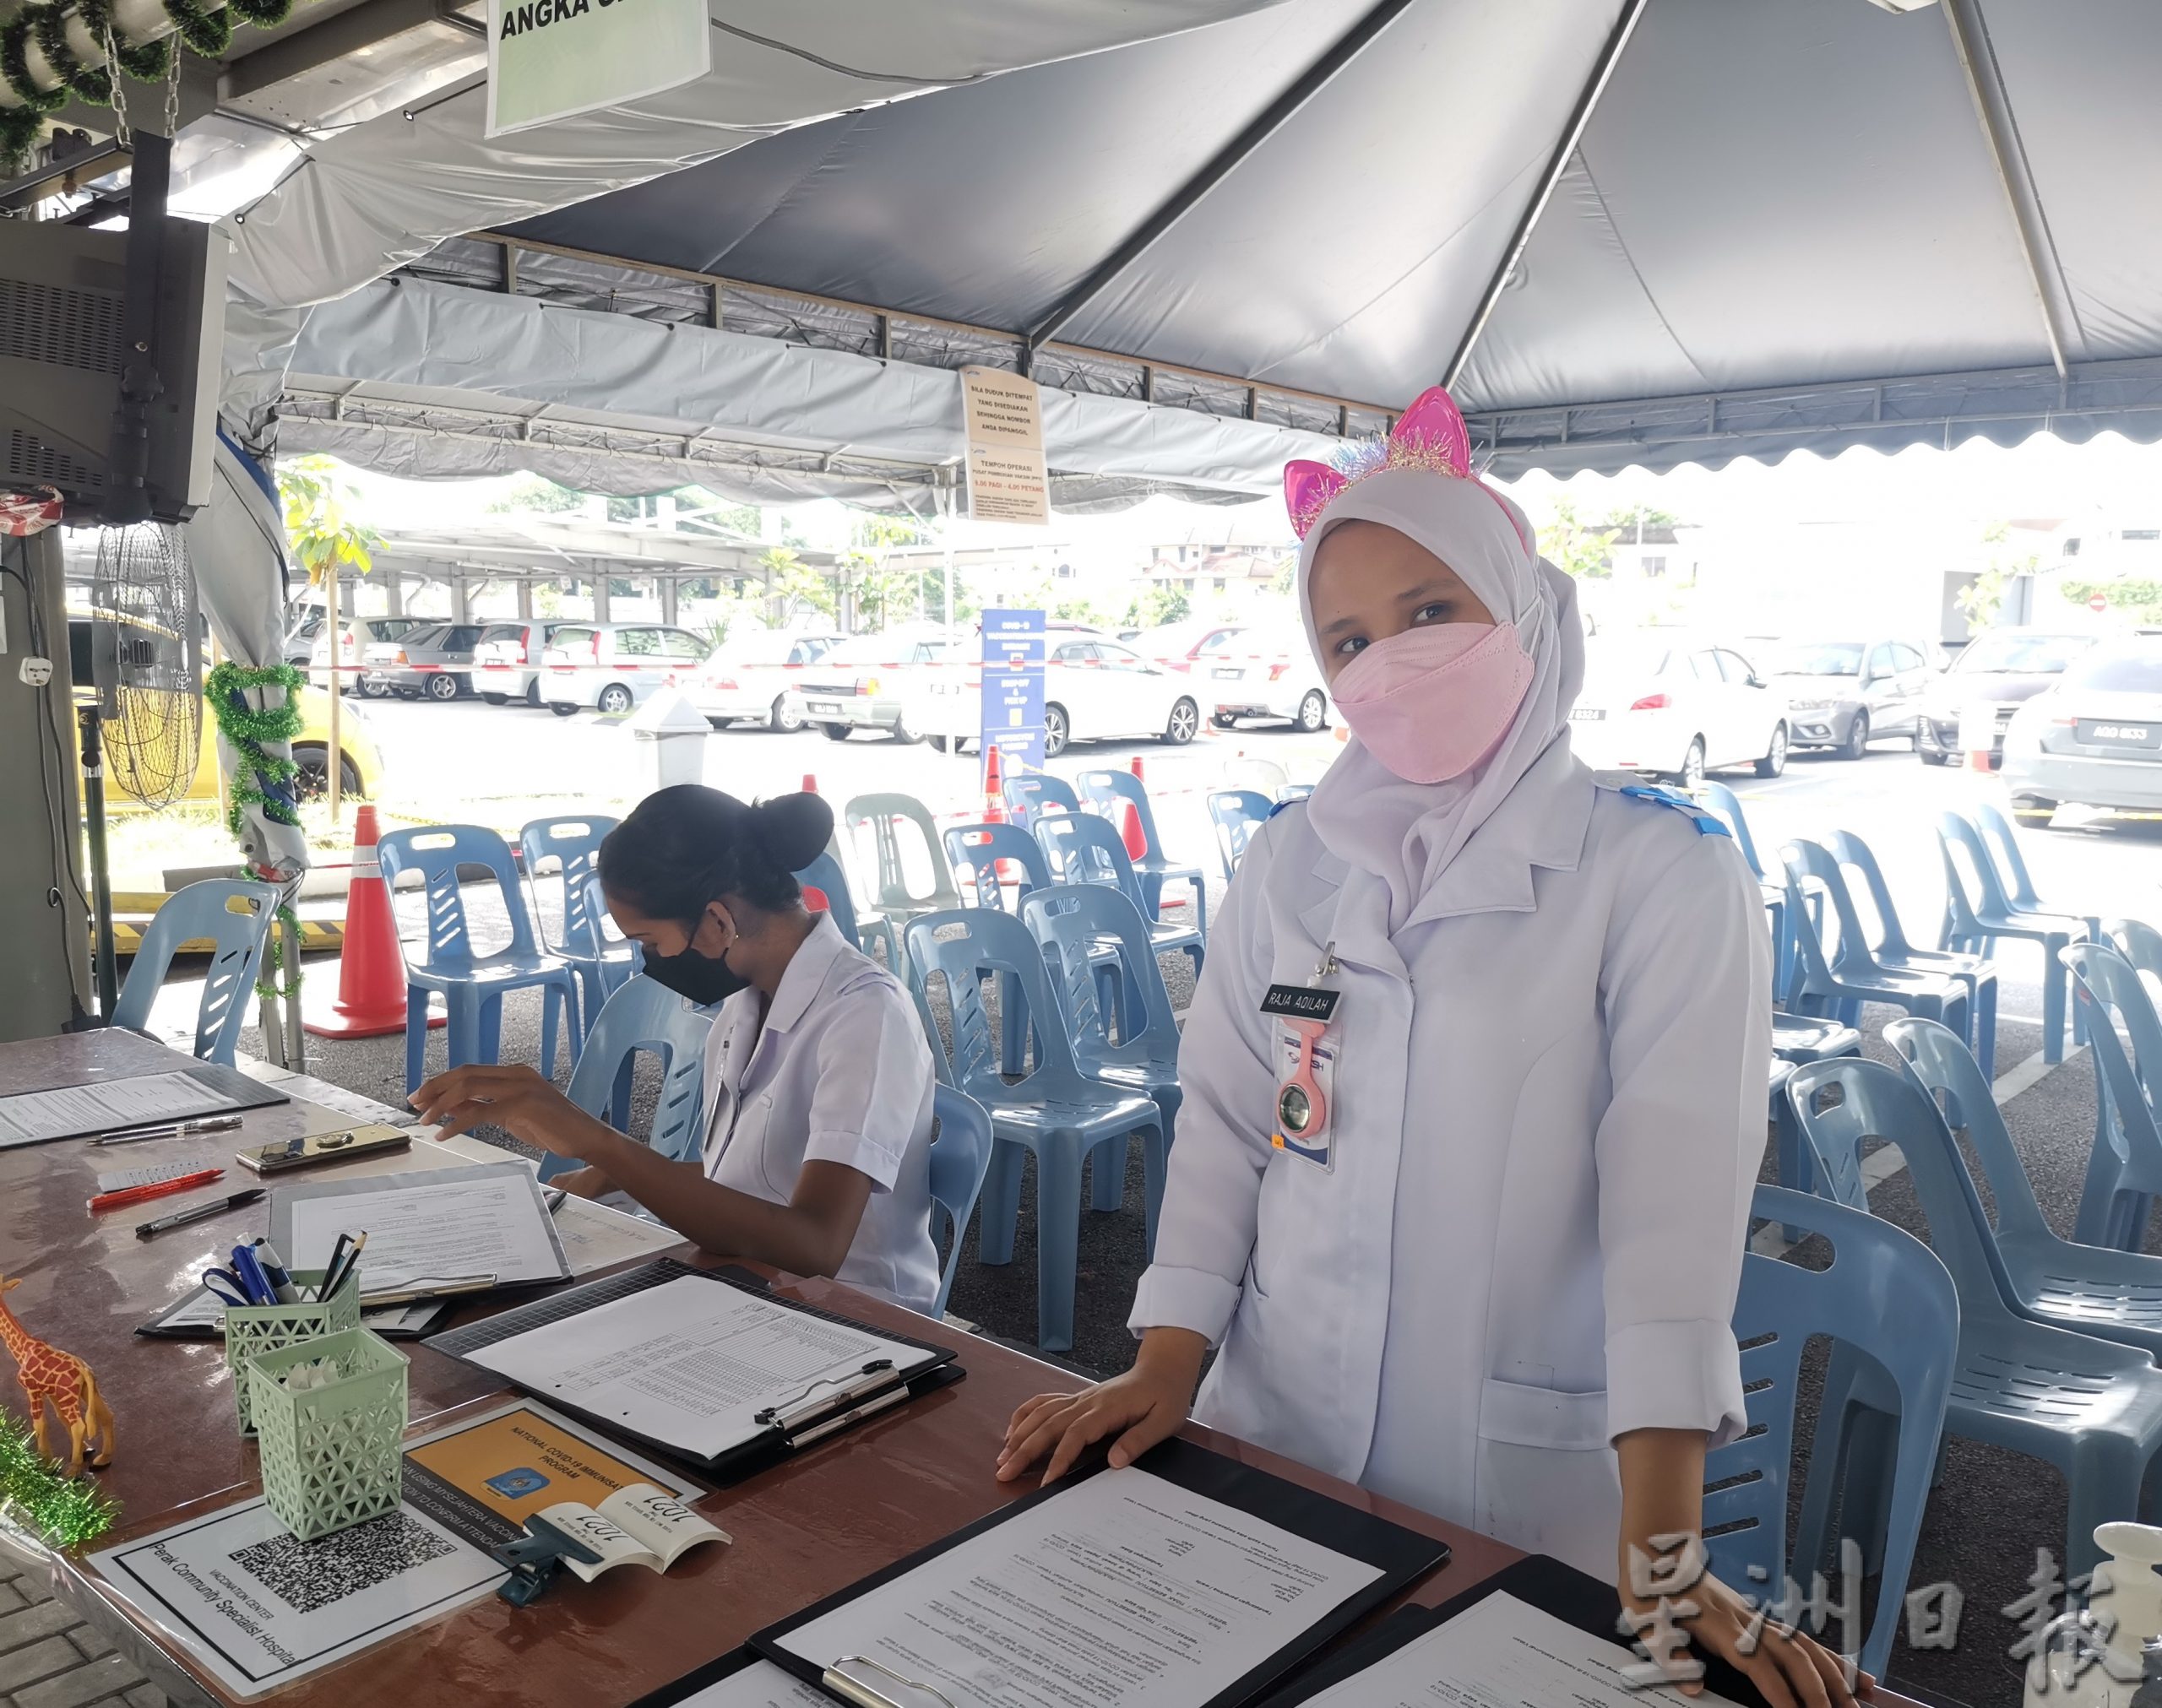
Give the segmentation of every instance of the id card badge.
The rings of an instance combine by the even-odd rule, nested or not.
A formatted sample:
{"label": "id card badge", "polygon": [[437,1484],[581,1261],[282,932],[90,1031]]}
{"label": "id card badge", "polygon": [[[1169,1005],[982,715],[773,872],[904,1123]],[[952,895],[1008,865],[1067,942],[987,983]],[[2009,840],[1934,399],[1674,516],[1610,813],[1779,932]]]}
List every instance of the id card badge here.
{"label": "id card badge", "polygon": [[1265,995],[1261,1011],[1279,1023],[1279,1081],[1274,1114],[1271,1146],[1330,1171],[1334,1165],[1333,1084],[1336,1049],[1328,1034],[1342,993],[1320,985],[1336,968],[1332,944],[1325,950],[1311,985],[1271,984]]}

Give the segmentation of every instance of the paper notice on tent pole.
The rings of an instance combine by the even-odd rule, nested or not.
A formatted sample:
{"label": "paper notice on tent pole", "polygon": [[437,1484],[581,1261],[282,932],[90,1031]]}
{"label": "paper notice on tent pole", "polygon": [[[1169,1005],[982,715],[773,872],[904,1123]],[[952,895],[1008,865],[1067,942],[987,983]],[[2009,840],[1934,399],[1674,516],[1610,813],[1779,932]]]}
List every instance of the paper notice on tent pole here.
{"label": "paper notice on tent pole", "polygon": [[703,78],[711,69],[711,35],[706,0],[488,0],[487,135],[491,138],[589,111],[614,107]]}
{"label": "paper notice on tent pole", "polygon": [[[968,485],[970,516],[979,519],[1046,525],[1051,520],[1039,388],[1030,378],[1004,370],[967,366],[960,370],[966,422]],[[618,3],[644,3],[644,0],[618,0]]]}

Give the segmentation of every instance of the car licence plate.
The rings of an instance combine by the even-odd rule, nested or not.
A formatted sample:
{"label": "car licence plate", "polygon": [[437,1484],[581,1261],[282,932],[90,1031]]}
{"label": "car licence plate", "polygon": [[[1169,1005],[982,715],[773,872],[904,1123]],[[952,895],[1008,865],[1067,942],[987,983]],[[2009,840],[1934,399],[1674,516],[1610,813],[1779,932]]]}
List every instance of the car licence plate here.
{"label": "car licence plate", "polygon": [[2077,739],[2084,745],[2152,749],[2162,746],[2162,723],[2141,724],[2080,719],[2076,727]]}
{"label": "car licence plate", "polygon": [[1216,680],[1242,680],[1244,673],[1242,667],[1232,666],[1220,666],[1214,670],[1214,675]]}
{"label": "car licence plate", "polygon": [[841,709],[836,703],[812,701],[806,702],[806,712],[813,716],[839,716]]}
{"label": "car licence plate", "polygon": [[1570,716],[1570,722],[1591,722],[1604,721],[1607,714],[1605,708],[1578,707],[1573,708]]}

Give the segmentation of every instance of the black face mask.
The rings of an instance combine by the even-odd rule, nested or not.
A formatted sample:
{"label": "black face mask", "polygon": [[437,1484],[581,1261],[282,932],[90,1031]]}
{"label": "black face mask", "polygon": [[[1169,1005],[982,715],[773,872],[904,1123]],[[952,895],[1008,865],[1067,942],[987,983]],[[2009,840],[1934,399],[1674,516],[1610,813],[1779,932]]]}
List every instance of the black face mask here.
{"label": "black face mask", "polygon": [[749,986],[750,981],[732,970],[724,957],[710,957],[687,946],[683,952],[665,957],[645,950],[643,958],[644,974],[700,1007],[714,1005]]}

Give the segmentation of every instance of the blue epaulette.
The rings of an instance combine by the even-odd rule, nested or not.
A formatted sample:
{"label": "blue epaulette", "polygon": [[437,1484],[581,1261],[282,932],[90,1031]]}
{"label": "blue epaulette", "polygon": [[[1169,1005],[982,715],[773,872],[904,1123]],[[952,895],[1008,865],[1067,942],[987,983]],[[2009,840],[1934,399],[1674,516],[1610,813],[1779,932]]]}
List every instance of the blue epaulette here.
{"label": "blue epaulette", "polygon": [[1270,820],[1291,806],[1304,805],[1308,796],[1298,796],[1290,800],[1279,800],[1274,805],[1267,816],[1267,819]]}
{"label": "blue epaulette", "polygon": [[1683,812],[1691,818],[1700,835],[1732,836],[1730,828],[1723,821],[1680,792],[1661,785],[1638,784],[1623,786],[1617,792],[1624,796],[1647,800]]}

